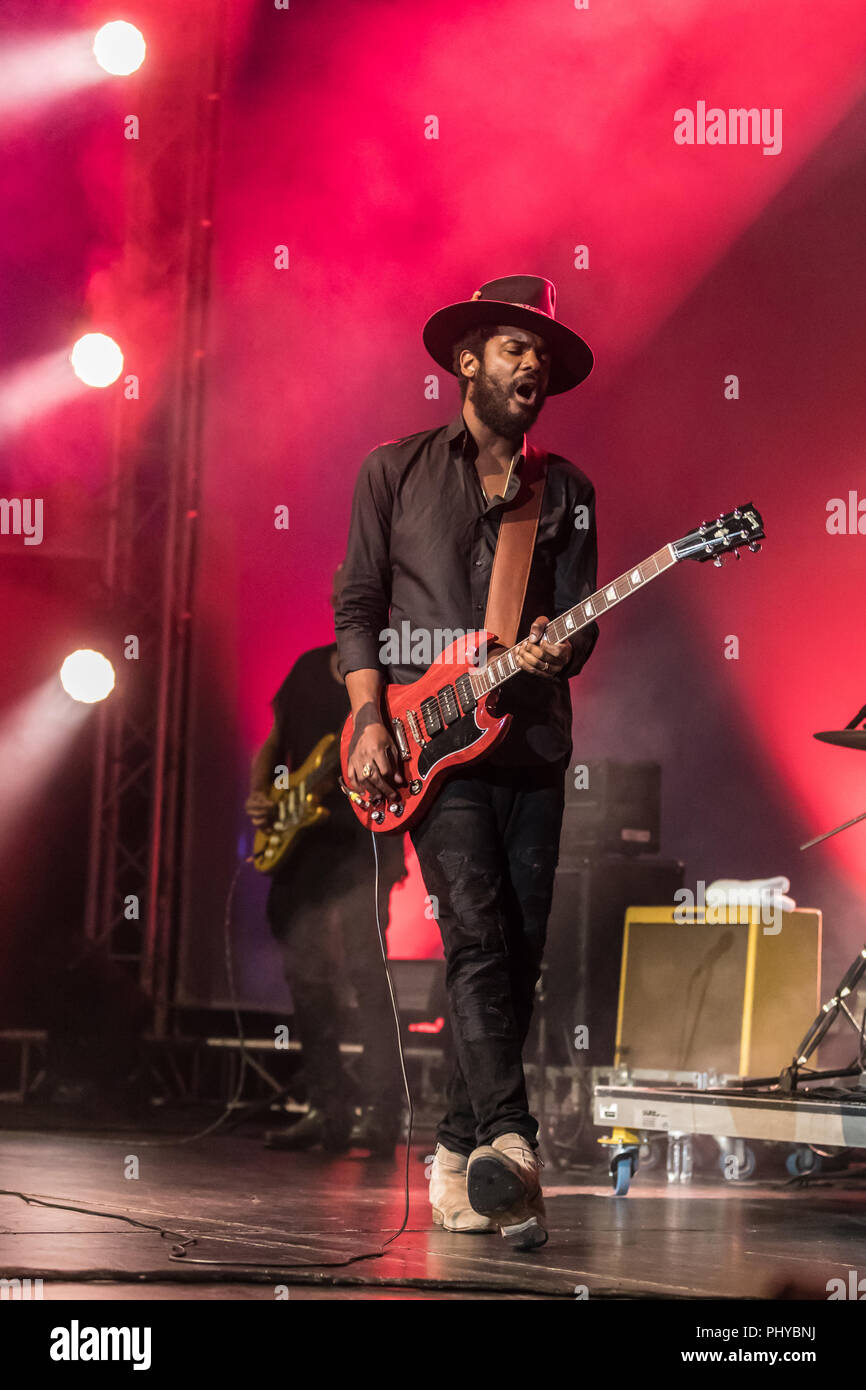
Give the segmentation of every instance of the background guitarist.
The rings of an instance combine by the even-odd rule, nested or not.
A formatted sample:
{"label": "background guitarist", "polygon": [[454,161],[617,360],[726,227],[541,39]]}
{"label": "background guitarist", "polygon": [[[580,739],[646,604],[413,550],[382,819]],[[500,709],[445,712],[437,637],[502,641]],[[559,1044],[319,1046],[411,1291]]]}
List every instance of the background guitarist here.
{"label": "background guitarist", "polygon": [[[536,1120],[529,1113],[522,1061],[550,909],[564,802],[564,774],[572,755],[569,678],[580,671],[598,636],[594,623],[569,642],[543,646],[538,639],[550,619],[594,592],[597,560],[594,489],[584,474],[562,457],[547,455],[547,477],[519,632],[532,634],[520,650],[520,671],[501,691],[499,709],[515,715],[507,736],[488,758],[450,776],[423,819],[410,829],[428,893],[433,896],[446,956],[449,1005],[456,1053],[445,1116],[439,1126],[430,1189],[434,1221],[453,1231],[499,1230],[518,1249],[541,1244],[547,1239],[538,1173]],[[469,301],[442,308],[425,325],[424,343],[436,362],[459,378],[463,409],[449,425],[380,446],[364,461],[355,489],[343,583],[334,613],[340,660],[355,717],[347,780],[359,791],[375,795],[401,783],[396,749],[381,716],[379,697],[383,681],[410,683],[424,673],[407,650],[388,668],[380,660],[384,630],[434,633],[482,628],[501,512],[520,494],[525,432],[535,423],[547,396],[573,388],[589,374],[593,359],[586,342],[554,318],[555,290],[549,281],[530,276],[513,276],[486,284]]]}
{"label": "background guitarist", "polygon": [[[383,970],[373,904],[374,862],[369,835],[361,828],[344,796],[334,788],[323,802],[332,814],[320,825],[303,831],[295,848],[272,877],[267,906],[268,920],[282,950],[284,970],[294,1003],[294,1026],[302,1047],[310,1111],[292,1127],[266,1134],[269,1147],[304,1150],[318,1145],[332,1152],[346,1151],[351,1142],[381,1157],[392,1153],[400,1131],[402,1086],[395,1055],[390,1001]],[[336,643],[303,653],[273,699],[274,725],[253,761],[247,811],[254,825],[264,826],[274,808],[268,795],[277,767],[298,768],[324,734],[339,731],[349,712],[348,695],[336,663]],[[362,1118],[353,1130],[353,1096],[339,1053],[349,981],[356,995],[358,1029],[364,1049],[361,1066]],[[388,897],[392,884],[405,875],[401,836],[380,843],[380,910],[386,922]],[[335,574],[330,604],[336,605],[341,576],[341,566]]]}

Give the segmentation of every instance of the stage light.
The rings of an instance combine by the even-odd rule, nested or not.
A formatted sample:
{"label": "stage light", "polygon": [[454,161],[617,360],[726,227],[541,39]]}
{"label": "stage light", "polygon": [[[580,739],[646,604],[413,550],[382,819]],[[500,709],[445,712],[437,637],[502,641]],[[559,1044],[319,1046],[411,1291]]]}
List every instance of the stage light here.
{"label": "stage light", "polygon": [[94,387],[106,387],[116,381],[122,370],[124,361],[122,351],[113,339],[101,333],[88,333],[77,340],[70,355],[70,360],[76,375],[87,385]]}
{"label": "stage light", "polygon": [[111,75],[126,76],[137,70],[145,59],[146,45],[142,34],[135,26],[124,21],[115,21],[104,24],[98,31],[93,41],[93,52],[99,65]]}
{"label": "stage light", "polygon": [[0,852],[5,853],[20,833],[22,817],[31,811],[41,798],[50,796],[59,765],[85,723],[91,716],[87,707],[68,698],[59,686],[56,674],[0,715],[0,764],[3,770],[4,795],[0,803]]}
{"label": "stage light", "polygon": [[102,654],[91,649],[80,649],[69,655],[63,663],[60,672],[60,680],[64,689],[72,699],[85,704],[91,704],[105,699],[115,686],[115,673],[111,662]]}
{"label": "stage light", "polygon": [[59,348],[40,357],[13,364],[0,374],[0,442],[26,426],[38,416],[46,413],[65,401],[80,395],[80,384],[69,368],[69,351]]}
{"label": "stage light", "polygon": [[4,32],[0,63],[0,117],[5,123],[26,119],[48,105],[73,93],[92,88],[104,80],[105,74],[93,61],[91,30],[82,29],[71,32],[13,40],[11,28]]}

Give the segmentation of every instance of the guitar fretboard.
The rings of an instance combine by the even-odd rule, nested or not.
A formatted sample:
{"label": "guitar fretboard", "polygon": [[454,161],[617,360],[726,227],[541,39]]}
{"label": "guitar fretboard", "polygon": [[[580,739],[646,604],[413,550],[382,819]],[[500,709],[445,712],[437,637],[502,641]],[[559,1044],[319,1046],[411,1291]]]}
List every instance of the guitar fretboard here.
{"label": "guitar fretboard", "polygon": [[[634,592],[675,564],[678,558],[673,547],[669,544],[549,623],[543,637],[551,643],[557,643],[569,638]],[[511,647],[479,670],[470,673],[471,687],[476,698],[489,693],[520,670],[517,660],[517,647]]]}

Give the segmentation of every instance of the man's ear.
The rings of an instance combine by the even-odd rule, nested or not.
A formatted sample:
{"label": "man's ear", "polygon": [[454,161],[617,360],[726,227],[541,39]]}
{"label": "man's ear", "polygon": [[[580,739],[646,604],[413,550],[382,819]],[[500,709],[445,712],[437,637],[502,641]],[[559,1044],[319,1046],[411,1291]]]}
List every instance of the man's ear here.
{"label": "man's ear", "polygon": [[475,374],[479,360],[469,350],[465,350],[461,354],[459,366],[463,375],[471,379]]}

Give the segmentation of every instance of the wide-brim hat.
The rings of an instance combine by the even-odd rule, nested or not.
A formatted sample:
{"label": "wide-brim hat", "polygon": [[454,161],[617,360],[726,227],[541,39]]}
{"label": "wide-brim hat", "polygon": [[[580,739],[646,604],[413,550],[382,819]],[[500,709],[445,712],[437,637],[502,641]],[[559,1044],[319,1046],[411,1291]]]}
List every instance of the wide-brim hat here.
{"label": "wide-brim hat", "polygon": [[429,353],[440,366],[453,374],[453,348],[466,333],[477,327],[498,325],[522,327],[545,338],[551,353],[551,366],[547,395],[558,394],[573,388],[587,377],[593,366],[593,352],[578,334],[555,318],[556,287],[549,281],[537,276],[513,275],[488,282],[473,294],[471,299],[446,306],[434,313],[424,326],[423,341]]}

